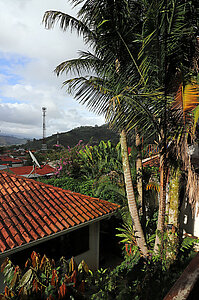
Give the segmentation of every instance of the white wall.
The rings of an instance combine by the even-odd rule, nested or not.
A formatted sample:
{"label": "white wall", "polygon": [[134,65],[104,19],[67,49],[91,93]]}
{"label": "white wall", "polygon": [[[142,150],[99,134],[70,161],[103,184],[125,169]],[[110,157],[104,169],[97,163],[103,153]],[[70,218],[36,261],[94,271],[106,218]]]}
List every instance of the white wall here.
{"label": "white wall", "polygon": [[199,206],[197,201],[196,204],[195,214],[194,227],[194,236],[199,237]]}
{"label": "white wall", "polygon": [[21,163],[12,163],[12,167],[23,167],[24,166],[23,162]]}
{"label": "white wall", "polygon": [[100,225],[100,221],[90,224],[89,227],[89,250],[77,256],[75,256],[75,260],[78,265],[83,259],[91,270],[96,270],[99,266],[99,239]]}

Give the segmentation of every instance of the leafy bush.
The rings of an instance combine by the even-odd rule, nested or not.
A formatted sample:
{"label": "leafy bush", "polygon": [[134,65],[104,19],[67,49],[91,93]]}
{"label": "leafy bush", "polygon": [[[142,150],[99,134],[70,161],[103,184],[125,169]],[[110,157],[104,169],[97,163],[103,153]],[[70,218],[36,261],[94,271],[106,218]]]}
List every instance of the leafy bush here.
{"label": "leafy bush", "polygon": [[93,189],[93,180],[87,180],[75,179],[71,177],[67,177],[56,178],[44,179],[39,178],[39,180],[45,183],[58,187],[75,192],[90,196],[94,196]]}
{"label": "leafy bush", "polygon": [[33,251],[31,255],[31,259],[28,259],[25,265],[25,269],[21,270],[18,266],[14,266],[11,261],[7,257],[0,269],[4,274],[6,286],[4,295],[0,295],[6,299],[45,299],[49,300],[58,299],[83,299],[83,295],[85,282],[85,278],[88,276],[89,268],[83,260],[77,267],[77,265],[72,257],[68,263],[63,256],[57,264],[55,264],[54,260],[50,260],[44,255],[41,260],[40,255]]}
{"label": "leafy bush", "polygon": [[151,256],[152,257],[147,260],[140,256],[139,252],[132,252],[132,254],[126,255],[124,261],[114,269],[112,271],[108,269],[101,269],[97,272],[90,275],[86,278],[87,286],[86,291],[87,299],[98,300],[130,300],[134,299],[139,300],[156,300],[163,299],[172,286],[179,277],[192,258],[193,256],[193,252],[189,252],[189,254],[184,257],[180,257],[167,269],[162,268],[162,264],[161,260]]}
{"label": "leafy bush", "polygon": [[133,229],[125,226],[118,231],[122,232],[118,235],[125,244],[124,251],[125,254],[124,259],[121,264],[116,267],[112,270],[106,269],[101,269],[96,272],[89,275],[86,280],[87,284],[86,293],[88,299],[99,300],[129,300],[133,299],[142,300],[148,299],[149,300],[156,300],[163,299],[172,286],[179,277],[195,254],[193,247],[198,240],[194,240],[187,236],[182,242],[176,260],[171,262],[169,257],[164,256],[164,260],[160,257],[160,253],[156,255],[152,254],[146,259],[141,256],[139,250],[132,237]]}

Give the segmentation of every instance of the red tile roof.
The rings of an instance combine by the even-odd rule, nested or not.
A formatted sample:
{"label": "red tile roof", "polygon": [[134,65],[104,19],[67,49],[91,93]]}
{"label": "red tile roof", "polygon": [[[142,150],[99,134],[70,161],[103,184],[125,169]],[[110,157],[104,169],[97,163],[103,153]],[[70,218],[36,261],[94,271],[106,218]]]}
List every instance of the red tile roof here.
{"label": "red tile roof", "polygon": [[12,175],[2,171],[0,174],[0,254],[4,252],[26,244],[32,242],[42,239],[44,237],[48,237],[53,234],[60,233],[65,230],[68,230],[77,225],[82,225],[99,218],[108,216],[111,213],[115,212],[119,205],[95,198],[83,195],[49,185],[30,179],[16,175]]}
{"label": "red tile roof", "polygon": [[[49,174],[51,174],[55,172],[55,168],[52,167],[48,165],[42,165],[41,168],[36,167],[33,173],[34,174],[36,174],[42,176]],[[33,166],[24,166],[20,167],[16,167],[10,168],[8,169],[15,174],[20,175],[27,175],[31,173],[33,169]]]}
{"label": "red tile roof", "polygon": [[1,156],[0,159],[0,161],[5,162],[11,162],[18,163],[22,163],[22,161],[21,160],[10,157],[5,157]]}
{"label": "red tile roof", "polygon": [[143,167],[159,167],[160,161],[159,155],[158,155],[151,157],[147,158],[142,161]]}

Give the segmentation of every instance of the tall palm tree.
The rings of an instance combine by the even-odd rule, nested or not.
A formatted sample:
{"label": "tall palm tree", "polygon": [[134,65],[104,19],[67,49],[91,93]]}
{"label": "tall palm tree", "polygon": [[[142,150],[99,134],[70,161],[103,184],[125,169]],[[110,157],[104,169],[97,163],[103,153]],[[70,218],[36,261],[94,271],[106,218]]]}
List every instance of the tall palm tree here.
{"label": "tall palm tree", "polygon": [[[142,45],[139,55],[140,62],[139,64],[144,83],[139,88],[139,94],[136,96],[135,88],[129,87],[120,92],[120,96],[126,103],[126,107],[122,110],[130,112],[123,119],[127,124],[129,128],[137,126],[147,131],[151,126],[159,137],[160,161],[160,194],[158,224],[157,228],[159,233],[163,236],[165,229],[166,189],[167,182],[170,150],[177,156],[174,150],[178,148],[186,135],[189,127],[184,117],[183,109],[176,109],[173,103],[177,96],[179,87],[190,86],[189,82],[195,77],[196,78],[198,71],[198,22],[199,12],[198,8],[199,4],[195,1],[185,1],[164,0],[160,1],[143,1],[145,4],[145,12],[141,35]],[[192,86],[189,96],[190,102],[195,105],[198,105],[198,97],[196,97],[198,87],[196,83],[194,87]],[[130,109],[137,96],[142,98],[137,105],[140,109],[135,117],[135,111]],[[155,245],[155,252],[161,244],[160,235],[160,234],[157,234]],[[188,123],[191,121],[189,112],[187,119]],[[186,91],[184,91],[184,101],[186,98]],[[122,117],[118,122],[122,122]],[[117,114],[114,118],[118,118]],[[197,111],[195,116],[198,116]]]}
{"label": "tall palm tree", "polygon": [[[169,150],[175,148],[180,136],[185,136],[187,130],[187,126],[182,120],[182,109],[180,112],[173,109],[172,104],[173,99],[177,93],[180,84],[182,87],[188,81],[198,74],[197,65],[193,69],[193,58],[196,57],[198,29],[199,6],[196,1],[190,1],[163,0],[159,1],[146,1],[146,9],[147,11],[142,33],[143,39],[143,43],[140,55],[143,76],[148,80],[147,88],[154,90],[159,88],[162,93],[160,100],[162,104],[159,111],[155,115],[160,128],[160,137],[159,141],[160,145],[160,196],[158,222],[157,228],[163,236],[165,228],[166,192],[166,185],[168,174],[168,166]],[[158,248],[158,244],[161,245],[158,233],[155,244],[155,252]],[[196,93],[193,92],[190,98],[193,103]]]}
{"label": "tall palm tree", "polygon": [[[70,26],[71,30],[76,29],[83,37],[85,42],[92,46],[94,54],[87,52],[81,52],[79,59],[64,62],[55,69],[57,75],[64,72],[68,73],[72,70],[77,72],[78,77],[67,80],[64,84],[68,85],[70,90],[77,90],[75,97],[81,102],[86,103],[88,107],[96,112],[105,114],[107,119],[116,113],[120,106],[120,102],[117,96],[119,91],[122,90],[127,83],[133,80],[138,82],[140,79],[139,69],[135,59],[129,51],[132,46],[137,57],[138,52],[138,47],[133,44],[137,33],[141,33],[141,22],[139,17],[140,5],[138,1],[85,1],[78,1],[74,0],[75,5],[79,4],[83,4],[78,13],[78,20],[66,14],[60,12],[50,11],[46,12],[43,20],[47,28],[52,28],[56,21],[60,21],[60,27],[64,30]],[[124,130],[125,126],[121,126],[121,141],[124,172],[129,207],[134,224],[137,237],[137,243],[145,257],[148,252],[137,210],[134,192],[128,160],[128,153],[126,150],[126,134]],[[86,77],[80,76],[85,72],[92,72],[97,76]],[[129,68],[129,60],[134,62]]]}
{"label": "tall palm tree", "polygon": [[[56,22],[60,21],[60,26],[64,30],[70,27],[72,31],[77,30],[83,37],[85,42],[91,46],[94,54],[83,51],[78,59],[63,62],[55,70],[58,75],[64,72],[68,73],[72,70],[77,72],[78,77],[64,82],[68,86],[70,91],[76,91],[75,95],[76,99],[85,104],[93,111],[104,114],[118,128],[128,131],[138,126],[141,131],[141,136],[145,132],[149,135],[155,134],[159,137],[160,159],[160,177],[161,181],[158,224],[158,231],[163,235],[165,227],[166,185],[168,173],[169,149],[176,149],[181,136],[185,136],[186,130],[180,110],[173,108],[173,101],[180,85],[189,80],[191,69],[193,78],[193,59],[196,54],[196,37],[198,33],[198,12],[197,1],[157,0],[123,1],[116,0],[108,1],[100,1],[73,0],[74,5],[82,4],[77,19],[63,13],[50,11],[45,13],[44,21],[47,28],[52,28]],[[155,251],[161,243],[158,234],[155,245]],[[95,75],[89,77],[83,76],[84,72],[90,72]],[[144,245],[141,252],[146,253]],[[138,235],[143,236],[140,231]],[[197,73],[195,66],[194,72]]]}

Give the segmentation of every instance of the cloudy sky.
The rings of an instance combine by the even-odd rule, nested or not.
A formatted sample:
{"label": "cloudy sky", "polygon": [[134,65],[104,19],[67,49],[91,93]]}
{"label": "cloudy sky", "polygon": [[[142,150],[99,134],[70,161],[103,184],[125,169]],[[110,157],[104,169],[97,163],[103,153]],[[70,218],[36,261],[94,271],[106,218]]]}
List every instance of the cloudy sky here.
{"label": "cloudy sky", "polygon": [[53,72],[54,68],[60,63],[65,60],[77,57],[77,51],[86,49],[83,43],[75,34],[71,35],[70,31],[63,33],[58,26],[51,30],[46,30],[41,22],[45,11],[50,10],[59,10],[71,14],[75,14],[67,0],[0,0],[0,134],[9,134],[31,138],[42,138],[42,107],[47,107],[46,122],[46,135],[48,136],[57,132],[63,132],[79,126],[90,125],[100,125],[104,123],[104,118],[91,113],[83,106],[77,103],[62,87],[62,82],[65,77],[57,78]]}

